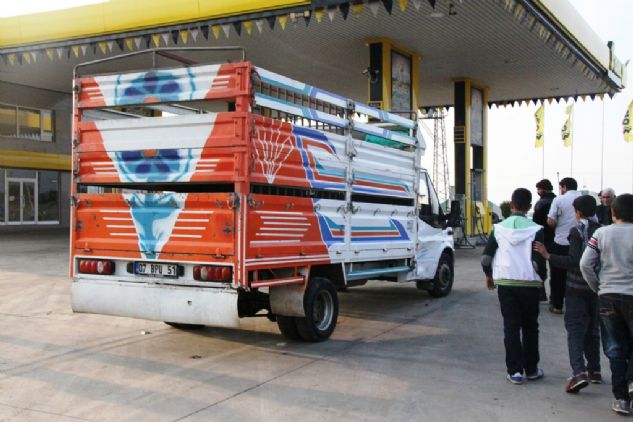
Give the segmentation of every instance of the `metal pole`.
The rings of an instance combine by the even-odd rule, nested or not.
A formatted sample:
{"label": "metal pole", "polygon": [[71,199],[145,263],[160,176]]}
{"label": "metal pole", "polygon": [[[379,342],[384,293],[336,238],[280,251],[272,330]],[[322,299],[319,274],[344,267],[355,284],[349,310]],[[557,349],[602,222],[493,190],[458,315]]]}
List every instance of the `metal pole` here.
{"label": "metal pole", "polygon": [[570,177],[573,177],[573,159],[574,141],[574,137],[573,139],[574,133],[574,114],[575,112],[572,108],[572,112],[570,117],[571,119],[571,127],[570,134],[572,138],[571,141],[571,148],[570,167]]}
{"label": "metal pole", "polygon": [[604,127],[605,105],[605,99],[603,96],[602,103],[602,121],[601,144],[601,149],[600,182],[600,190],[602,190],[604,186],[603,179],[604,181]]}

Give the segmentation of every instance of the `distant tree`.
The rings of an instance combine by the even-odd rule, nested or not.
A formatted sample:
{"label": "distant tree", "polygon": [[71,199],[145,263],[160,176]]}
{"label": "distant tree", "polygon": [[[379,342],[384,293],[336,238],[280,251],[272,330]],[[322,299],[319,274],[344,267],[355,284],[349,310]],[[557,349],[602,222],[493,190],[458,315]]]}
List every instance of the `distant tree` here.
{"label": "distant tree", "polygon": [[501,212],[504,219],[507,218],[511,215],[510,202],[508,201],[504,201],[498,206],[500,206]]}

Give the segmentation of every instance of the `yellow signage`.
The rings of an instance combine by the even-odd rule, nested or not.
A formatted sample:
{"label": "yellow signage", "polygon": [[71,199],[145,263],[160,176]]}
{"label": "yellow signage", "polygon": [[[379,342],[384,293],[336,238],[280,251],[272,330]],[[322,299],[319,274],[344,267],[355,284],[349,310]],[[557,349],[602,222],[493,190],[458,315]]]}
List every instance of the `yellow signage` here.
{"label": "yellow signage", "polygon": [[536,111],[534,115],[536,122],[536,133],[535,148],[542,148],[544,145],[544,105],[541,105]]}

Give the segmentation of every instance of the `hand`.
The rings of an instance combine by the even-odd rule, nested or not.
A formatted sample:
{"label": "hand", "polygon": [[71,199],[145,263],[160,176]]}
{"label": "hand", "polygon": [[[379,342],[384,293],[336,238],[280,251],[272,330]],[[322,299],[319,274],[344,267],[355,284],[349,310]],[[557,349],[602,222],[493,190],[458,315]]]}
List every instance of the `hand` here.
{"label": "hand", "polygon": [[533,249],[543,256],[544,259],[548,260],[550,259],[550,255],[547,250],[544,244],[540,242],[535,241],[533,244]]}
{"label": "hand", "polygon": [[488,289],[489,290],[494,290],[495,288],[494,282],[492,277],[490,276],[486,276],[486,286]]}

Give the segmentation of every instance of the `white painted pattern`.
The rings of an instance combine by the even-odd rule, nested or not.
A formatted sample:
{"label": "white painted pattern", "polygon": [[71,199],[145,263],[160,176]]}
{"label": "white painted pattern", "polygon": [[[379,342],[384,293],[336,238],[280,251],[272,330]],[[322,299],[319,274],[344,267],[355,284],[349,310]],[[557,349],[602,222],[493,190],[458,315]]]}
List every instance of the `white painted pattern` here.
{"label": "white painted pattern", "polygon": [[281,129],[284,124],[280,121],[274,121],[270,128],[266,128],[256,125],[255,152],[258,160],[260,164],[261,170],[269,183],[272,184],[277,174],[294,149],[294,143],[291,137],[290,133],[282,133]]}

